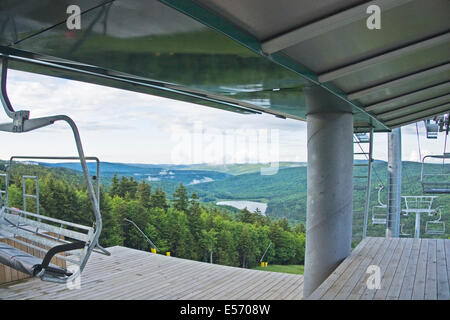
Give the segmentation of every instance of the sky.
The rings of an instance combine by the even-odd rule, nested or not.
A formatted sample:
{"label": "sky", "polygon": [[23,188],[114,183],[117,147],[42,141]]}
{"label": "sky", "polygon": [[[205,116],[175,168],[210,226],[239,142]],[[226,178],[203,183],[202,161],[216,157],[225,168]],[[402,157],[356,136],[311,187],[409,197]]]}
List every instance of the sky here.
{"label": "sky", "polygon": [[[179,164],[204,163],[219,164],[242,163],[263,163],[281,161],[296,161],[305,162],[307,158],[306,135],[306,122],[277,118],[272,115],[245,115],[179,101],[112,88],[18,71],[11,69],[8,73],[8,94],[15,110],[31,110],[31,118],[60,114],[65,114],[73,118],[78,125],[86,155],[98,156],[101,161],[130,163]],[[58,123],[52,126],[28,133],[16,134],[1,132],[0,159],[8,159],[12,155],[43,155],[66,156],[77,155],[71,131],[65,123]],[[415,124],[402,127],[402,160],[419,161],[419,151]],[[443,154],[443,134],[436,140],[426,140],[424,124],[418,123],[421,156],[431,153]],[[387,160],[387,133],[376,133],[374,140],[374,159]],[[0,122],[10,122],[5,114],[0,111]]]}

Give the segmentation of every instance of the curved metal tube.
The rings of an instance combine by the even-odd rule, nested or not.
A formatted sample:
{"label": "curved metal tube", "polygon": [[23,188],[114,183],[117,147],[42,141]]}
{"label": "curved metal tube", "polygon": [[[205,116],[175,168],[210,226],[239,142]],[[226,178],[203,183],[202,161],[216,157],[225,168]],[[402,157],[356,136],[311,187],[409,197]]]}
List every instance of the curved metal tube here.
{"label": "curved metal tube", "polygon": [[96,221],[95,226],[95,231],[93,241],[89,244],[87,252],[84,261],[80,265],[80,272],[83,270],[92,251],[97,244],[102,228],[102,222],[101,215],[99,210],[99,206],[89,174],[84,153],[78,129],[74,121],[70,117],[63,115],[53,116],[54,121],[64,121],[68,123],[72,130],[75,139],[76,145],[80,160],[84,177],[85,178],[89,196],[91,203],[92,208],[94,212]]}
{"label": "curved metal tube", "polygon": [[0,87],[1,93],[0,98],[5,111],[8,117],[9,117],[14,120],[14,114],[15,112],[9,100],[7,93],[6,86],[7,74],[8,58],[4,56],[3,56],[1,60],[0,59],[1,69],[1,76]]}
{"label": "curved metal tube", "polygon": [[154,244],[145,234],[133,221],[126,218],[124,218],[124,221],[131,223],[145,238],[148,243],[154,248],[158,251],[160,251]]}

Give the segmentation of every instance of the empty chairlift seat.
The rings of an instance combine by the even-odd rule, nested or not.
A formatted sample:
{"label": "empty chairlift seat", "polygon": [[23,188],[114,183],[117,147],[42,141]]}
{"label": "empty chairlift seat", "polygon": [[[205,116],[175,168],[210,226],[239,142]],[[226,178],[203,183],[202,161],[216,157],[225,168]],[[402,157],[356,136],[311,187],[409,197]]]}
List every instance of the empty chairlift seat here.
{"label": "empty chairlift seat", "polygon": [[433,235],[441,235],[445,234],[445,222],[441,221],[442,215],[441,208],[440,208],[434,212],[435,217],[437,214],[438,218],[434,220],[430,220],[426,222],[425,231],[426,234]]}
{"label": "empty chairlift seat", "polygon": [[[0,234],[3,239],[8,239],[28,252],[20,250],[5,243],[0,243],[0,263],[32,276],[38,276],[45,280],[56,282],[66,282],[74,273],[49,263],[55,257],[63,260],[78,274],[88,252],[88,246],[94,239],[94,228],[83,226],[17,209],[4,206],[0,211]],[[31,255],[29,252],[33,252],[36,256]]]}
{"label": "empty chairlift seat", "polygon": [[450,165],[448,162],[450,158],[450,153],[445,153],[441,155],[428,155],[422,158],[421,175],[421,183],[424,194],[446,194],[450,193]]}
{"label": "empty chairlift seat", "polygon": [[373,225],[382,224],[386,224],[387,220],[387,205],[382,203],[381,198],[381,192],[384,188],[384,186],[379,186],[378,189],[378,201],[379,205],[373,206],[372,209],[372,223]]}
{"label": "empty chairlift seat", "polygon": [[439,130],[439,126],[438,123],[430,119],[426,119],[428,120],[424,120],[425,127],[426,131],[426,137],[429,139],[437,139]]}

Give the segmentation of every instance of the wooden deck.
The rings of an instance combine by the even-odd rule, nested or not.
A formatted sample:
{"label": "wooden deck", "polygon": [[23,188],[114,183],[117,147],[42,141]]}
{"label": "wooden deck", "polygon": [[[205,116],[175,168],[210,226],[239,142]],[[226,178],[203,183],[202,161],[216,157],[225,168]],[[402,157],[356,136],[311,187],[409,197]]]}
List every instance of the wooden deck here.
{"label": "wooden deck", "polygon": [[177,299],[208,300],[252,300],[275,299],[296,300],[302,297],[303,276],[297,275],[244,269],[199,262],[140,251],[123,247],[113,247],[108,249],[112,253],[110,257],[94,253],[83,272],[81,280],[81,288],[69,290],[65,285],[44,282],[36,278],[24,280],[0,286],[0,299],[49,299],[53,300],[68,299],[97,300],[126,299],[173,300]]}
{"label": "wooden deck", "polygon": [[[375,300],[437,300],[450,300],[450,240],[395,238],[388,239],[384,238],[366,238],[358,246],[335,270],[308,299]],[[365,272],[370,265],[380,266],[380,289],[368,289],[366,282],[371,274]]]}

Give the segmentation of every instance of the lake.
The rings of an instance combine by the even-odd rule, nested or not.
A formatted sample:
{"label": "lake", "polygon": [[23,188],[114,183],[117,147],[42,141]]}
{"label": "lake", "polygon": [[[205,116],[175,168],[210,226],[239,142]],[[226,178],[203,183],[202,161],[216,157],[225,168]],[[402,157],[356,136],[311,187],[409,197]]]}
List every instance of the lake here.
{"label": "lake", "polygon": [[265,217],[265,212],[267,208],[267,204],[265,203],[257,202],[242,200],[233,200],[231,201],[220,201],[215,204],[220,205],[226,205],[234,207],[241,210],[245,208],[251,212],[253,212],[258,208]]}

